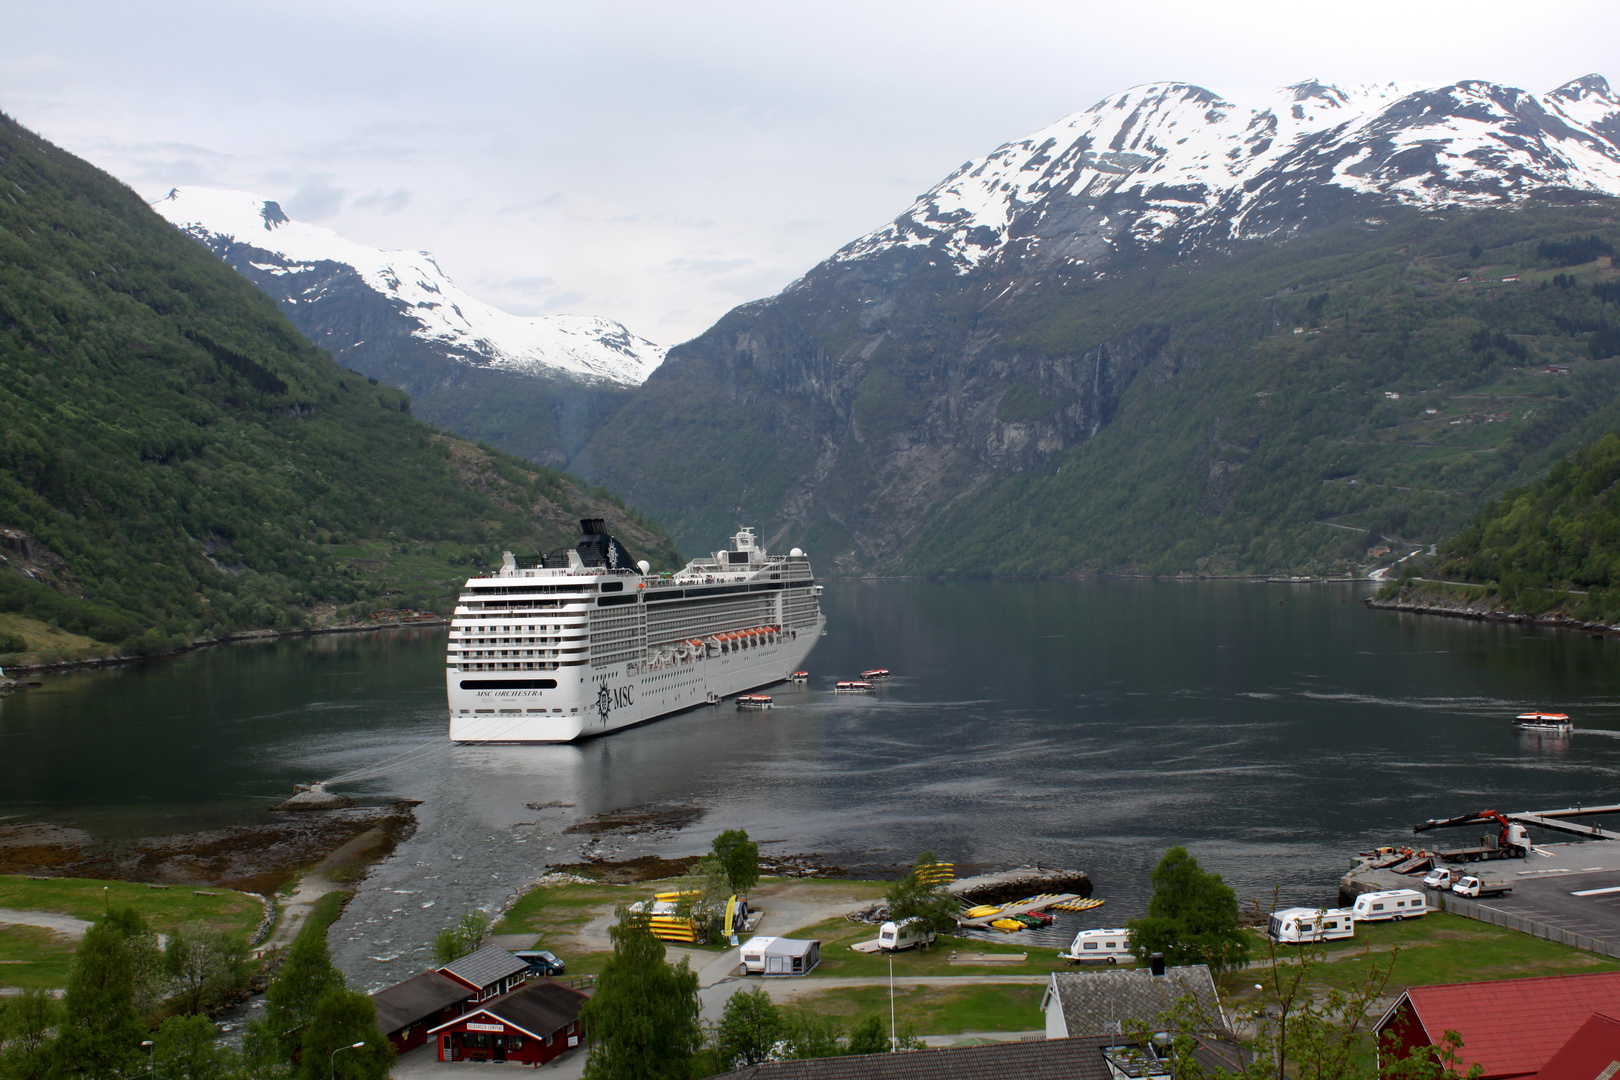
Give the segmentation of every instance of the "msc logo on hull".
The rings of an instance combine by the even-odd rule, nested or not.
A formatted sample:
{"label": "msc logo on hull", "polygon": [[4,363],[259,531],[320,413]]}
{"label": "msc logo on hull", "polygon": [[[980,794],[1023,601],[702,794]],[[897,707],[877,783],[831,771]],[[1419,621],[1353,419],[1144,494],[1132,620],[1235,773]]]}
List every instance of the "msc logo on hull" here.
{"label": "msc logo on hull", "polygon": [[596,701],[596,707],[601,720],[606,721],[611,711],[633,704],[633,698],[630,686],[610,688],[604,685],[600,688]]}

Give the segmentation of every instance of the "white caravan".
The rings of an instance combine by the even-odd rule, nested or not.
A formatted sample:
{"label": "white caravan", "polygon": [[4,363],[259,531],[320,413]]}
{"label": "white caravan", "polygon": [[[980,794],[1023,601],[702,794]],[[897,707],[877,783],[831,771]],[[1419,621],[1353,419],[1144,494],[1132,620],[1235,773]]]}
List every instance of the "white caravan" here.
{"label": "white caravan", "polygon": [[1128,947],[1128,930],[1124,928],[1083,930],[1077,934],[1068,952],[1059,954],[1062,959],[1079,962],[1095,962],[1115,964],[1121,960],[1134,958]]}
{"label": "white caravan", "polygon": [[1411,889],[1400,889],[1364,893],[1355,898],[1352,910],[1355,921],[1382,921],[1389,920],[1400,921],[1421,916],[1427,912],[1427,900],[1421,892]]}
{"label": "white caravan", "polygon": [[891,921],[882,923],[877,940],[879,948],[884,951],[897,951],[923,944],[932,944],[936,938],[935,932],[923,925],[916,919],[909,919],[899,924]]}
{"label": "white caravan", "polygon": [[1306,943],[1353,938],[1354,932],[1352,909],[1346,908],[1327,909],[1296,907],[1274,912],[1270,917],[1267,933],[1271,939],[1280,943]]}

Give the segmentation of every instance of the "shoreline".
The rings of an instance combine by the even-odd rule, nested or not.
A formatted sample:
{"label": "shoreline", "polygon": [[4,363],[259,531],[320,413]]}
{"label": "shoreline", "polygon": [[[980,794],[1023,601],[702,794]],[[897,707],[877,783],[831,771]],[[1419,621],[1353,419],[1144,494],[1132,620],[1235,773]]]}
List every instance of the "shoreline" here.
{"label": "shoreline", "polygon": [[5,664],[5,670],[20,672],[59,671],[175,658],[197,650],[235,643],[346,633],[362,633],[380,630],[448,626],[449,620],[438,615],[427,619],[370,623],[355,623],[282,630],[273,629],[245,631],[208,639],[197,639],[180,648],[165,652],[136,656],[113,655],[28,663]]}
{"label": "shoreline", "polygon": [[1620,626],[1597,622],[1580,620],[1559,612],[1549,612],[1539,615],[1526,615],[1488,606],[1478,607],[1457,601],[1442,602],[1434,599],[1403,599],[1399,596],[1383,600],[1373,596],[1365,598],[1363,602],[1368,608],[1382,610],[1485,622],[1498,622],[1542,626],[1579,632],[1604,637],[1620,634]]}

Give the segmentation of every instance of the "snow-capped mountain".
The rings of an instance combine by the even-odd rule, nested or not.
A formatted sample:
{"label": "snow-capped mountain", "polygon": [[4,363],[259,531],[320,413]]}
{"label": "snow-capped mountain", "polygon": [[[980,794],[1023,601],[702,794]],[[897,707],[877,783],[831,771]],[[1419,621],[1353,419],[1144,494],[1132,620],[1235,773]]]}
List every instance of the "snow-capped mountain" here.
{"label": "snow-capped mountain", "polygon": [[1478,80],[1431,88],[1386,84],[1344,89],[1311,81],[1269,91],[1217,92],[1184,83],[1156,83],[1127,90],[965,165],[921,197],[895,221],[843,247],[830,262],[849,263],[908,248],[965,272],[988,262],[1015,257],[1042,266],[1095,267],[1123,248],[1169,243],[1181,247],[1269,236],[1298,229],[1333,204],[1335,194],[1380,195],[1420,207],[1502,204],[1551,188],[1620,195],[1620,103],[1602,76],[1588,75],[1541,95]]}
{"label": "snow-capped mountain", "polygon": [[[640,385],[661,362],[667,349],[629,332],[621,323],[600,317],[565,315],[523,317],[504,312],[469,295],[449,278],[429,252],[381,251],[345,239],[332,230],[289,219],[277,203],[246,192],[180,186],[152,205],[162,216],[203,243],[273,296],[303,331],[347,363],[352,351],[403,337],[464,365],[591,384]],[[363,303],[366,289],[394,315],[392,323],[376,303]]]}

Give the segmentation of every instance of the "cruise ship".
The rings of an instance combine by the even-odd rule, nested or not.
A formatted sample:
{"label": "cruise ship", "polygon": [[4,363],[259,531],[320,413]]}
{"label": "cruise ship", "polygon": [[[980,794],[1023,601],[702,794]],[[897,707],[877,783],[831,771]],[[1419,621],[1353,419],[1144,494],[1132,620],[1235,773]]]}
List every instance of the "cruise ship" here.
{"label": "cruise ship", "polygon": [[800,667],[822,634],[825,622],[808,557],[796,547],[786,555],[767,555],[748,526],[740,528],[727,549],[693,560],[679,573],[651,575],[647,561],[636,562],[599,519],[585,519],[579,544],[534,559],[517,559],[507,552],[498,571],[466,581],[452,620],[446,659],[450,739],[462,743],[554,743],[593,737],[787,679]]}

